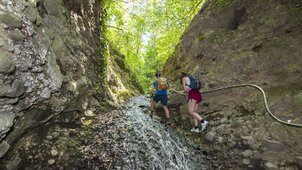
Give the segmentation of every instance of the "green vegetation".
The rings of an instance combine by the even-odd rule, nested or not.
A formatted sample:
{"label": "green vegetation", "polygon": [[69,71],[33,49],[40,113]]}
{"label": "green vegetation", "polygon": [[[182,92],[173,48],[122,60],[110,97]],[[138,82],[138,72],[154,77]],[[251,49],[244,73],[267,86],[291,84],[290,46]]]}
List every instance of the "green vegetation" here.
{"label": "green vegetation", "polygon": [[110,0],[105,0],[102,5],[106,11],[104,14],[105,18],[104,25],[105,36],[104,40],[108,41],[107,45],[109,44],[113,46],[122,54],[125,55],[126,66],[133,72],[146,92],[151,85],[153,75],[156,70],[160,70],[169,56],[171,56],[175,48],[179,41],[179,39],[186,27],[202,6],[205,0],[192,0],[188,1],[178,0],[126,0],[122,1]]}
{"label": "green vegetation", "polygon": [[215,3],[218,7],[222,8],[227,6],[234,0],[216,0]]}

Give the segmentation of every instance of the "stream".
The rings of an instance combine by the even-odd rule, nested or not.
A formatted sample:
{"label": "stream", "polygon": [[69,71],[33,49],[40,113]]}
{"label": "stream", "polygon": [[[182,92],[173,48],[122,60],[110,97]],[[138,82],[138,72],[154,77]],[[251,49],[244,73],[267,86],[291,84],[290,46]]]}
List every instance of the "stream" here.
{"label": "stream", "polygon": [[[0,162],[0,169],[43,169],[47,170],[64,169],[82,170],[91,169],[111,169],[134,170],[148,169],[149,170],[204,170],[211,169],[209,156],[205,155],[207,153],[200,146],[189,141],[188,138],[182,136],[170,126],[166,126],[155,114],[153,119],[148,113],[148,98],[144,96],[131,98],[128,103],[124,105],[123,109],[114,110],[101,114],[94,119],[96,122],[90,126],[81,126],[77,120],[79,118],[75,118],[66,123],[66,118],[62,115],[49,122],[41,128],[35,128],[31,129],[26,133],[20,139],[12,148],[11,152]],[[68,112],[64,116],[75,116]]]}
{"label": "stream", "polygon": [[121,122],[118,128],[125,129],[129,132],[124,134],[123,148],[128,154],[124,155],[123,159],[126,164],[122,169],[168,169],[179,170],[210,169],[206,164],[205,156],[200,148],[191,142],[177,134],[173,129],[166,127],[164,123],[160,123],[158,120],[152,119],[149,115],[145,113],[148,107],[148,100],[144,95],[130,99],[132,100],[126,105],[126,109],[123,111],[125,115],[125,121]]}

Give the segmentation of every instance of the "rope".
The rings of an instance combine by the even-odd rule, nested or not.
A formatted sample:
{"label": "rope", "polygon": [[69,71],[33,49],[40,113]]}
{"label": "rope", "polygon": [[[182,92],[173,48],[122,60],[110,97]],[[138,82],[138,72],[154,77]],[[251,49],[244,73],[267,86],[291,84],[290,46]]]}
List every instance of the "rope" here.
{"label": "rope", "polygon": [[[253,87],[257,89],[262,93],[263,97],[263,101],[266,109],[270,116],[275,120],[280,123],[290,126],[302,128],[302,124],[293,123],[282,120],[277,117],[273,114],[269,108],[265,92],[264,91],[260,86],[253,84],[240,84],[236,85],[232,85],[215,89],[202,92],[205,93],[209,93],[226,89],[241,87],[245,87],[248,86]],[[173,91],[179,94],[184,95],[183,93],[178,91],[174,89],[170,89]]]}

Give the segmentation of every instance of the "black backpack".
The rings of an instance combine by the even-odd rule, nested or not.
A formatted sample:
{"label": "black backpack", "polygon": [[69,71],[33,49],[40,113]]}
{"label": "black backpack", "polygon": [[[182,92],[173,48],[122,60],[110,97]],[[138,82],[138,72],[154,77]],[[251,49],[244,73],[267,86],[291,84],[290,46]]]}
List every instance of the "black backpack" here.
{"label": "black backpack", "polygon": [[189,87],[194,90],[200,90],[202,85],[201,86],[201,82],[198,78],[191,75],[188,76],[190,80],[190,83]]}

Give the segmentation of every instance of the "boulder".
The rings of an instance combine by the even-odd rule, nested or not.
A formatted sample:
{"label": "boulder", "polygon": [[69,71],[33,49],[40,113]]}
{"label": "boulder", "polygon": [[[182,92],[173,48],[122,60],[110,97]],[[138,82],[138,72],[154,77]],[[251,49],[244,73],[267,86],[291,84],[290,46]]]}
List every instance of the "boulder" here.
{"label": "boulder", "polygon": [[268,163],[265,163],[265,169],[268,170],[278,170],[279,169],[278,166],[270,162],[266,162]]}
{"label": "boulder", "polygon": [[9,114],[5,112],[0,112],[0,140],[2,139],[9,130],[10,128],[13,124],[13,120]]}
{"label": "boulder", "polygon": [[280,152],[285,150],[285,146],[284,144],[277,141],[270,140],[266,139],[262,139],[261,142],[265,147],[266,148],[271,151]]}
{"label": "boulder", "polygon": [[245,165],[249,165],[250,164],[250,160],[248,159],[243,159],[243,164]]}
{"label": "boulder", "polygon": [[47,11],[48,15],[52,15],[58,18],[61,18],[63,15],[61,8],[62,4],[60,4],[60,0],[52,0],[50,1],[44,1],[44,6]]}
{"label": "boulder", "polygon": [[9,12],[11,13],[5,13],[0,15],[0,22],[5,24],[10,27],[19,28],[23,27],[22,26],[21,19],[15,15],[16,14]]}
{"label": "boulder", "polygon": [[0,97],[2,97],[7,96],[7,95],[10,91],[11,90],[10,86],[6,84],[1,84],[0,82]]}
{"label": "boulder", "polygon": [[14,71],[15,67],[15,63],[11,53],[7,52],[6,50],[0,49],[0,73],[7,74],[12,73],[10,72]]}
{"label": "boulder", "polygon": [[20,80],[15,80],[12,85],[11,90],[11,92],[6,96],[11,97],[18,97],[22,95],[23,93],[24,95],[24,83]]}
{"label": "boulder", "polygon": [[36,23],[38,14],[37,8],[35,8],[35,7],[30,5],[28,8],[27,19],[33,23]]}
{"label": "boulder", "polygon": [[208,132],[205,137],[208,142],[213,142],[215,138],[216,134],[216,132]]}
{"label": "boulder", "polygon": [[10,35],[12,39],[15,44],[18,43],[23,42],[25,39],[25,37],[20,30],[12,30],[10,33]]}
{"label": "boulder", "polygon": [[243,157],[248,158],[252,156],[253,155],[253,151],[249,150],[246,150],[242,153]]}

